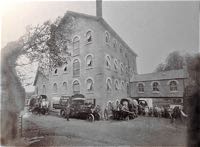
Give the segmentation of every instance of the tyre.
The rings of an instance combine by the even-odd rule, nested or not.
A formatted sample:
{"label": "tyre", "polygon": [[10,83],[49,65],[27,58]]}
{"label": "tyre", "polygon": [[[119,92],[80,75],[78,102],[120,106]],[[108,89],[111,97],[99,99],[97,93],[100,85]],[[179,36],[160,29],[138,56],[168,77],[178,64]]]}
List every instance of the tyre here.
{"label": "tyre", "polygon": [[93,122],[94,120],[94,115],[93,114],[89,114],[88,117],[88,121]]}

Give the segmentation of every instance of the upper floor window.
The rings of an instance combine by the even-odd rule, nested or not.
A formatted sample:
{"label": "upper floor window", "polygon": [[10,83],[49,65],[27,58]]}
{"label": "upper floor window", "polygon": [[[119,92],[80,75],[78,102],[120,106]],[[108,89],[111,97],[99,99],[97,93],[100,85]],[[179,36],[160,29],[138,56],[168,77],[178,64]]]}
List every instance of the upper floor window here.
{"label": "upper floor window", "polygon": [[125,73],[124,72],[124,66],[122,62],[121,64],[121,74]]}
{"label": "upper floor window", "polygon": [[86,63],[87,67],[92,67],[93,65],[92,55],[88,55],[86,58]]}
{"label": "upper floor window", "polygon": [[92,32],[90,31],[89,30],[86,34],[87,41],[88,43],[92,42]]}
{"label": "upper floor window", "polygon": [[178,89],[177,82],[175,81],[170,81],[169,85],[170,87],[170,91],[177,91]]}
{"label": "upper floor window", "polygon": [[73,93],[76,94],[80,94],[80,85],[78,81],[76,79],[73,83]]}
{"label": "upper floor window", "polygon": [[107,89],[106,87],[107,91],[111,91],[112,87],[111,86],[111,79],[109,77],[106,82],[106,85]]}
{"label": "upper floor window", "polygon": [[59,69],[55,69],[54,72],[54,74],[57,74],[58,70]]}
{"label": "upper floor window", "polygon": [[105,35],[105,39],[106,43],[109,43],[110,39],[110,36],[108,32],[106,32]]}
{"label": "upper floor window", "polygon": [[107,55],[106,58],[106,67],[110,68],[111,66],[111,59],[109,55]]}
{"label": "upper floor window", "polygon": [[128,66],[126,64],[125,71],[126,69],[126,74],[128,74]]}
{"label": "upper floor window", "polygon": [[78,36],[76,36],[75,38],[74,36],[73,43],[73,49],[79,49],[80,45],[80,40]]}
{"label": "upper floor window", "polygon": [[118,80],[115,80],[115,90],[119,90],[119,84]]}
{"label": "upper floor window", "polygon": [[94,89],[93,84],[93,80],[92,79],[88,79],[87,82],[87,90],[89,91],[93,91]]}
{"label": "upper floor window", "polygon": [[80,63],[78,59],[75,59],[73,63],[73,76],[80,76]]}
{"label": "upper floor window", "polygon": [[116,48],[117,46],[117,42],[114,38],[113,43],[113,48]]}
{"label": "upper floor window", "polygon": [[138,86],[138,91],[140,92],[144,92],[144,84],[143,83],[139,83]]}
{"label": "upper floor window", "polygon": [[122,45],[119,46],[120,50],[120,54],[121,53],[123,52],[122,47]]}
{"label": "upper floor window", "polygon": [[152,87],[153,87],[153,91],[159,91],[159,87],[158,89],[159,83],[157,82],[153,82]]}
{"label": "upper floor window", "polygon": [[57,84],[55,82],[53,85],[53,93],[57,93]]}
{"label": "upper floor window", "polygon": [[117,72],[118,67],[118,63],[116,59],[114,61],[114,68]]}
{"label": "upper floor window", "polygon": [[121,81],[121,84],[122,88],[120,89],[125,89],[125,86],[124,81]]}

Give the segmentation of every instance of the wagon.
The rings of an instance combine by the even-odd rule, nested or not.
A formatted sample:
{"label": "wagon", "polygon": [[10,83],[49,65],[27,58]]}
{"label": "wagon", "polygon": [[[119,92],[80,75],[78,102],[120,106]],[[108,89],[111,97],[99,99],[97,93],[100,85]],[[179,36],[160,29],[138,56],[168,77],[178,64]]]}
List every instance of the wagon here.
{"label": "wagon", "polygon": [[[70,106],[70,117],[73,118],[83,119],[91,121],[98,120],[100,120],[100,109],[98,105],[96,107],[96,100],[91,98],[90,99],[86,98],[73,98],[70,103],[71,103]],[[64,114],[63,115],[64,117]]]}
{"label": "wagon", "polygon": [[124,98],[120,100],[119,108],[117,109],[113,109],[113,119],[118,120],[124,120],[135,119],[133,118],[137,117],[137,105],[138,105],[137,101],[133,100],[130,98]]}

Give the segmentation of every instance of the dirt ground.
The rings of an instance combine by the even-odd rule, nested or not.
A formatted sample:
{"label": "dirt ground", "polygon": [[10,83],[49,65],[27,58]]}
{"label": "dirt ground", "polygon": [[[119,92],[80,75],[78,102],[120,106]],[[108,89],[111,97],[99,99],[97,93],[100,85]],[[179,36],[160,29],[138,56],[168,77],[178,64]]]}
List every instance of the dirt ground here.
{"label": "dirt ground", "polygon": [[186,130],[186,126],[178,122],[171,124],[169,119],[149,117],[139,117],[133,120],[125,121],[96,121],[92,123],[85,120],[72,119],[71,118],[69,122],[55,114],[53,115],[41,116],[29,114],[28,116],[24,117],[23,122],[23,136],[29,138],[37,136],[41,136],[45,137],[38,142],[31,144],[31,146],[186,146],[186,136],[187,138]]}

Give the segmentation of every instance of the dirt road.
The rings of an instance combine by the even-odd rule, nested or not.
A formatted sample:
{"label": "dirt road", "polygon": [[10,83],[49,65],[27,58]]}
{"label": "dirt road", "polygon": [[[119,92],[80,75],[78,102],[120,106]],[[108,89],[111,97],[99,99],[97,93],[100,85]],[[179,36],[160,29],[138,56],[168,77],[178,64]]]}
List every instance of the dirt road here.
{"label": "dirt road", "polygon": [[64,119],[57,116],[43,116],[31,115],[28,117],[24,118],[24,136],[29,137],[40,136],[44,136],[44,139],[37,143],[30,145],[33,146],[45,145],[58,146],[105,146],[112,145],[135,146],[182,146],[186,146],[186,127],[183,125],[174,124],[172,125],[168,119],[157,118],[149,117],[139,117],[133,120],[125,121],[97,121],[92,123],[84,120],[71,119],[69,122]]}

